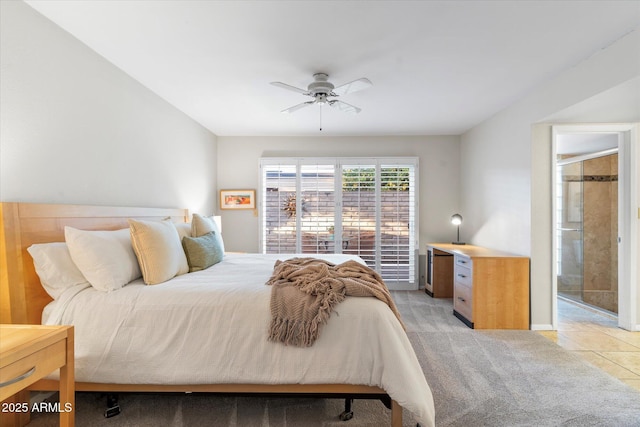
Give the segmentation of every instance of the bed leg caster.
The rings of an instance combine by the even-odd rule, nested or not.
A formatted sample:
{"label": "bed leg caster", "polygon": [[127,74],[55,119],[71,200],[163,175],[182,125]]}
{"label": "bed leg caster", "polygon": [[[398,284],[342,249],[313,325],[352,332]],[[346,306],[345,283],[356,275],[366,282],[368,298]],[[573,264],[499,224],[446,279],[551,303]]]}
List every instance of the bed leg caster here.
{"label": "bed leg caster", "polygon": [[353,401],[353,399],[349,398],[345,399],[345,410],[339,415],[339,419],[342,421],[347,421],[353,418],[353,412],[351,408]]}
{"label": "bed leg caster", "polygon": [[107,409],[105,410],[104,417],[109,418],[120,414],[121,410],[120,409],[118,401],[118,394],[107,394]]}

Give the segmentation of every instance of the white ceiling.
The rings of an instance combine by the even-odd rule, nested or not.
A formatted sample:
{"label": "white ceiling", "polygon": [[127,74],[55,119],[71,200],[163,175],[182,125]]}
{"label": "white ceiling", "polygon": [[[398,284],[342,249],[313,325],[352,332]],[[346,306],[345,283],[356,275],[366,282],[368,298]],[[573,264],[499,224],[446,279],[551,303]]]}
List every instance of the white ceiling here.
{"label": "white ceiling", "polygon": [[[572,67],[640,26],[640,0],[624,1],[237,1],[173,1],[169,0],[87,1],[27,0],[26,2],[121,69],[217,135],[417,135],[460,134],[488,118],[564,70]],[[315,72],[326,72],[336,86],[364,76],[373,81],[373,88],[344,96],[344,101],[364,109],[358,116],[322,107],[323,133],[319,133],[320,106],[312,106],[287,115],[279,111],[310,98],[268,84],[275,80],[305,89]]]}

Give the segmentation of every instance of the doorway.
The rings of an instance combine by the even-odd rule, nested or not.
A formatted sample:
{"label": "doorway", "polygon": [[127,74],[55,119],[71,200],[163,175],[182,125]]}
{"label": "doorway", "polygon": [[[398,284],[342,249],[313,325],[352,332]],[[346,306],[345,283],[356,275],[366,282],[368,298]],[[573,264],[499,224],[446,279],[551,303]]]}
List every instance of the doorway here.
{"label": "doorway", "polygon": [[624,329],[635,330],[637,326],[636,303],[638,293],[634,260],[637,243],[637,230],[631,214],[635,208],[637,185],[635,158],[635,148],[631,142],[636,140],[635,127],[631,125],[595,125],[569,125],[553,126],[552,174],[553,178],[553,269],[552,314],[553,328],[557,329],[557,316],[558,298],[597,308],[606,313],[618,315],[618,325]]}
{"label": "doorway", "polygon": [[559,136],[557,142],[557,242],[557,291],[558,297],[618,315],[618,143],[616,134],[573,134]]}

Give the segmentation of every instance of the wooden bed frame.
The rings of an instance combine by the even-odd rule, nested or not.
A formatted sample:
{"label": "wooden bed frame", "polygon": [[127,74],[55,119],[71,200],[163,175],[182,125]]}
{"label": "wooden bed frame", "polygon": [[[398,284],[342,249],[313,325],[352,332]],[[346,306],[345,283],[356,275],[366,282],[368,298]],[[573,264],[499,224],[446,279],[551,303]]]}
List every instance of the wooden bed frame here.
{"label": "wooden bed frame", "polygon": [[[160,220],[170,217],[177,222],[188,222],[189,212],[185,209],[43,204],[1,202],[0,210],[0,323],[13,324],[40,324],[42,310],[52,300],[41,285],[27,249],[31,244],[64,241],[64,226],[88,230],[114,230],[128,227],[127,219]],[[109,384],[76,382],[74,388],[78,391],[122,392],[202,392],[248,394],[296,394],[379,399],[391,402],[391,427],[402,427],[402,407],[390,398],[383,389],[374,386],[342,384],[287,384],[275,385],[253,384],[211,384],[181,385]],[[30,386],[30,390],[52,391],[58,389],[58,380],[41,380]]]}

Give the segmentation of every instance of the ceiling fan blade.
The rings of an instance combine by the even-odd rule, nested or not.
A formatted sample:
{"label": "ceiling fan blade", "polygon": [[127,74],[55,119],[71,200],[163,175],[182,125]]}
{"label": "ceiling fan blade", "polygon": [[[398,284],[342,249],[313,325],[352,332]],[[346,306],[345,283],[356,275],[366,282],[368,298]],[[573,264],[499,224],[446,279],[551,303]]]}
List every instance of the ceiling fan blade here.
{"label": "ceiling fan blade", "polygon": [[338,100],[334,100],[329,102],[330,106],[344,112],[358,114],[361,110],[361,108],[352,105]]}
{"label": "ceiling fan blade", "polygon": [[271,85],[296,92],[306,95],[308,95],[311,93],[307,90],[298,88],[281,82],[271,82]]}
{"label": "ceiling fan blade", "polygon": [[291,113],[296,111],[300,109],[311,105],[315,103],[315,101],[306,101],[308,102],[301,103],[281,111],[281,113]]}
{"label": "ceiling fan blade", "polygon": [[368,88],[372,85],[371,81],[366,78],[361,78],[344,84],[333,89],[333,93],[338,96],[340,96],[359,91]]}

